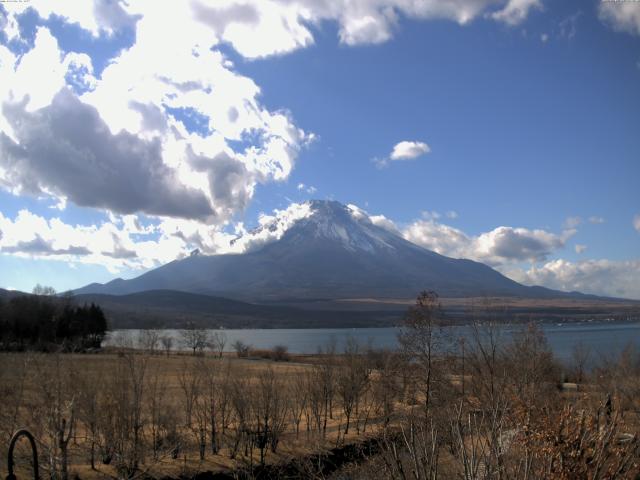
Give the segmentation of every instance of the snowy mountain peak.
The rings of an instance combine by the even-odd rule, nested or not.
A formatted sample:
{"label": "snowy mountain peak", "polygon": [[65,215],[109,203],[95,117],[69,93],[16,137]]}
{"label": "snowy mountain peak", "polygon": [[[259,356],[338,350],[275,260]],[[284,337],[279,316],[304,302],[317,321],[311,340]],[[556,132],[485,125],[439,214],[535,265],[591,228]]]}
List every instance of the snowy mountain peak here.
{"label": "snowy mountain peak", "polygon": [[365,251],[371,253],[381,248],[386,249],[395,249],[394,243],[398,240],[395,235],[373,224],[366,212],[352,205],[348,206],[336,201],[322,200],[312,200],[305,203],[309,207],[310,215],[300,219],[291,225],[289,236],[291,240],[296,238],[307,242],[313,239],[328,242],[337,243],[348,251]]}
{"label": "snowy mountain peak", "polygon": [[395,249],[394,243],[400,239],[390,232],[375,225],[365,211],[354,205],[345,205],[337,201],[329,200],[310,200],[299,204],[291,204],[287,209],[275,211],[274,215],[264,215],[260,218],[258,227],[241,235],[232,242],[237,251],[246,252],[255,251],[271,243],[284,239],[290,243],[305,242],[322,242],[338,246],[350,251],[363,251],[371,253],[380,248]]}

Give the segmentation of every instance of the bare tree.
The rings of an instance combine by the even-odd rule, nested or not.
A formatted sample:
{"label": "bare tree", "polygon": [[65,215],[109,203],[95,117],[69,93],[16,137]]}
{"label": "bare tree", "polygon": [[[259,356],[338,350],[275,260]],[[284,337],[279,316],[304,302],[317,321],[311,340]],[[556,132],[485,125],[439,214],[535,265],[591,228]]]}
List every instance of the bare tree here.
{"label": "bare tree", "polygon": [[209,433],[209,439],[212,453],[215,454],[219,451],[219,427],[218,429],[220,415],[218,411],[220,404],[220,398],[219,391],[222,386],[220,379],[221,372],[216,368],[214,368],[209,361],[204,370],[204,392],[206,412],[208,416]]}
{"label": "bare tree", "polygon": [[[22,421],[22,415],[25,406],[27,385],[31,380],[33,370],[34,358],[33,354],[28,353],[24,353],[19,356],[4,355],[0,363],[0,398],[2,398],[3,406],[0,410],[0,432],[2,433],[3,443],[7,443],[12,434],[16,431]],[[2,444],[1,448],[5,448]]]}
{"label": "bare tree", "polygon": [[227,336],[225,332],[221,331],[218,331],[213,333],[211,337],[211,343],[213,350],[218,354],[218,358],[222,358],[227,341]]}
{"label": "bare tree", "polygon": [[327,418],[326,410],[328,407],[328,402],[326,396],[328,390],[325,385],[327,377],[319,366],[315,366],[306,372],[305,381],[308,394],[308,423],[316,430],[318,434],[324,433],[323,424],[323,419]]}
{"label": "bare tree", "polygon": [[145,392],[148,358],[142,355],[122,354],[112,363],[112,367],[106,371],[104,397],[100,407],[103,413],[100,429],[102,435],[103,463],[110,463],[115,459],[115,467],[120,479],[129,479],[138,473],[143,453],[143,433],[145,425],[144,406]]}
{"label": "bare tree", "polygon": [[432,291],[423,291],[416,300],[416,304],[412,307],[404,318],[398,338],[404,353],[418,371],[416,381],[422,389],[424,410],[428,413],[433,394],[433,387],[437,373],[435,361],[437,352],[442,350],[442,314],[438,295]]}
{"label": "bare tree", "polygon": [[264,465],[265,454],[268,447],[275,453],[281,436],[285,429],[288,410],[288,406],[284,394],[284,386],[270,366],[265,372],[261,373],[257,380],[257,385],[252,396],[252,424],[251,433],[260,453],[260,463]]}
{"label": "bare tree", "polygon": [[249,393],[251,389],[251,383],[244,372],[237,372],[231,380],[230,387],[230,403],[232,407],[234,415],[233,430],[233,438],[230,450],[230,457],[235,458],[241,446],[246,445],[245,451],[249,451],[247,442],[250,431],[251,398]]}
{"label": "bare tree", "polygon": [[411,479],[418,480],[438,480],[439,472],[440,441],[436,428],[432,422],[425,423],[424,419],[416,416],[410,412],[399,424],[398,430],[395,434],[383,436],[381,441],[382,447],[382,456],[389,478],[405,480]]}
{"label": "bare tree", "polygon": [[99,418],[101,414],[99,402],[100,398],[100,390],[102,387],[102,380],[96,375],[94,371],[89,370],[81,372],[77,379],[78,403],[78,417],[84,428],[88,441],[90,469],[95,470],[96,466],[95,460],[96,456],[96,449],[99,439]]}
{"label": "bare tree", "polygon": [[369,381],[369,371],[367,367],[365,357],[361,354],[358,343],[353,337],[348,337],[345,351],[341,359],[342,361],[337,371],[337,379],[336,383],[338,395],[342,402],[342,406],[346,421],[344,432],[345,437],[349,433],[349,429],[351,418],[353,411],[358,409],[361,397]]}
{"label": "bare tree", "polygon": [[41,296],[48,296],[52,297],[56,295],[56,291],[53,287],[49,286],[45,286],[38,284],[33,288],[32,292],[34,295]]}
{"label": "bare tree", "polygon": [[68,480],[69,476],[68,468],[69,450],[69,444],[75,428],[77,405],[77,399],[75,395],[75,389],[71,387],[76,377],[76,372],[72,369],[72,365],[56,353],[51,357],[41,357],[37,363],[37,378],[36,383],[39,389],[38,401],[31,411],[35,419],[41,423],[43,436],[48,439],[46,451],[50,473],[53,477],[59,477],[63,480]]}
{"label": "bare tree", "polygon": [[167,393],[166,377],[160,369],[156,367],[151,371],[147,385],[147,394],[145,399],[146,409],[149,419],[149,429],[151,437],[151,444],[153,459],[157,462],[165,449],[171,450],[176,447],[167,442],[171,428],[170,424],[167,421],[167,413],[171,410],[166,393]]}
{"label": "bare tree", "polygon": [[295,427],[296,438],[298,438],[303,414],[307,407],[309,394],[306,383],[305,375],[300,372],[295,372],[290,375],[291,379],[288,389],[288,395],[290,399],[292,421]]}
{"label": "bare tree", "polygon": [[558,369],[543,331],[537,324],[531,322],[514,332],[512,341],[506,350],[507,360],[507,366],[510,370],[511,382],[515,388],[515,394],[522,405],[529,409],[544,402],[553,397],[552,393],[557,392],[554,384],[557,379]]}
{"label": "bare tree", "polygon": [[509,394],[510,379],[508,373],[514,371],[508,366],[502,319],[503,313],[500,307],[487,300],[476,310],[471,328],[471,335],[465,363],[468,367],[471,375],[470,392],[477,401],[477,408],[473,409],[469,404],[466,411],[461,405],[452,421],[454,438],[457,439],[459,458],[464,466],[466,452],[459,443],[460,430],[467,415],[467,432],[470,428],[474,437],[482,439],[482,460],[485,471],[494,472],[495,478],[504,478],[504,467],[505,455],[501,439],[511,398]]}
{"label": "bare tree", "polygon": [[572,355],[573,365],[575,372],[575,381],[579,384],[583,382],[586,369],[588,363],[591,355],[591,349],[587,345],[582,342],[578,342],[573,346],[572,351]]}
{"label": "bare tree", "polygon": [[400,379],[398,372],[403,368],[399,363],[399,356],[387,351],[383,351],[381,362],[373,381],[373,396],[376,403],[375,406],[377,413],[382,416],[383,424],[383,429],[387,429],[391,421],[391,418],[396,408],[396,403],[400,395],[401,388],[399,384]]}
{"label": "bare tree", "polygon": [[189,323],[180,333],[183,346],[188,349],[192,350],[194,356],[203,353],[205,348],[209,345],[209,335],[208,331],[202,328],[198,328],[195,324]]}
{"label": "bare tree", "polygon": [[193,374],[201,377],[195,395],[193,409],[193,417],[195,421],[192,427],[192,430],[197,442],[199,457],[201,461],[205,459],[206,453],[207,438],[211,417],[211,410],[210,397],[207,393],[207,369],[204,360],[197,363],[199,364],[193,366],[198,372]]}
{"label": "bare tree", "polygon": [[160,341],[160,333],[156,330],[141,330],[138,337],[138,345],[148,353],[152,355],[156,353],[157,348]]}
{"label": "bare tree", "polygon": [[202,373],[200,368],[194,368],[195,364],[185,359],[182,363],[178,376],[178,381],[182,396],[184,411],[184,424],[186,428],[191,429],[192,425],[193,413],[195,404],[200,393],[202,378]]}
{"label": "bare tree", "polygon": [[169,355],[172,349],[173,345],[173,337],[169,336],[170,335],[165,335],[160,338],[160,341],[165,352],[167,356]]}
{"label": "bare tree", "polygon": [[243,358],[247,357],[251,348],[248,344],[246,344],[240,340],[236,340],[232,345],[233,349],[235,350],[237,355],[239,358]]}
{"label": "bare tree", "polygon": [[502,404],[506,392],[507,374],[505,360],[505,344],[503,324],[495,313],[497,308],[487,300],[480,307],[480,312],[476,313],[471,324],[471,333],[466,363],[472,378],[471,385],[472,393],[485,404],[492,405]]}

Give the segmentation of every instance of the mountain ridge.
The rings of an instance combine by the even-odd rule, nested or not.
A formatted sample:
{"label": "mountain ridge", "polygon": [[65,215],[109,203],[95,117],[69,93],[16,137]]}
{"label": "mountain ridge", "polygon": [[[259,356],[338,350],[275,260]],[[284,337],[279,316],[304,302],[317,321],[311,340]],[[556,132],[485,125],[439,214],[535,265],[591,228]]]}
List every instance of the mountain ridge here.
{"label": "mountain ridge", "polygon": [[[375,297],[380,298],[413,298],[422,290],[433,290],[446,297],[479,297],[483,296],[553,298],[580,296],[584,294],[561,292],[540,287],[523,286],[484,264],[466,259],[454,259],[423,248],[382,227],[376,225],[361,211],[334,201],[313,200],[306,203],[293,222],[287,222],[276,216],[272,224],[263,225],[260,234],[267,232],[275,236],[244,253],[217,255],[192,255],[166,264],[130,280],[116,279],[105,284],[91,284],[77,290],[75,294],[96,293],[121,295],[152,290],[172,290],[252,301],[275,301],[282,299]],[[238,242],[248,240],[239,236]]]}

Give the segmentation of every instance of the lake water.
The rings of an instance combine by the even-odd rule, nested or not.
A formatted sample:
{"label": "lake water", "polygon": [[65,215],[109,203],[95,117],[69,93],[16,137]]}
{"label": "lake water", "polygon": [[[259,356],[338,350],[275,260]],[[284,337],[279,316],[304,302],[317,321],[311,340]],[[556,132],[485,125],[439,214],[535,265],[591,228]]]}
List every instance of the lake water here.
{"label": "lake water", "polygon": [[[290,353],[317,353],[319,346],[326,346],[330,341],[335,341],[340,352],[343,348],[346,340],[351,336],[364,345],[371,344],[374,348],[397,348],[397,328],[355,328],[353,329],[275,329],[211,330],[211,332],[224,332],[227,338],[227,350],[231,350],[232,343],[239,340],[257,349],[269,349],[277,345],[286,345]],[[564,361],[570,360],[575,344],[582,343],[590,349],[592,361],[618,353],[629,343],[640,349],[640,323],[590,323],[547,324],[541,326],[556,357]],[[116,345],[126,338],[135,341],[139,334],[139,330],[115,330],[104,341],[105,346]],[[447,327],[450,338],[469,337],[472,329],[468,326]],[[180,330],[162,330],[159,334],[174,337],[174,348],[180,348]],[[506,326],[504,330],[506,338],[520,327]]]}

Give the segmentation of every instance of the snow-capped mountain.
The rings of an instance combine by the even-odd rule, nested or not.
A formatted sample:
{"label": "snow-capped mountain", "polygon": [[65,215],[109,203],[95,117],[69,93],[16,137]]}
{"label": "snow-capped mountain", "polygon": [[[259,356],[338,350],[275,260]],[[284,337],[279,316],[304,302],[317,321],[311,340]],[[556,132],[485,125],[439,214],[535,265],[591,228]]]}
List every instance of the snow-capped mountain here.
{"label": "snow-capped mountain", "polygon": [[319,298],[330,299],[364,297],[391,298],[411,298],[424,289],[436,290],[441,296],[510,296],[545,297],[566,295],[538,287],[526,287],[511,280],[486,265],[469,260],[446,257],[413,244],[393,232],[374,224],[367,215],[356,207],[344,205],[338,202],[314,200],[298,206],[296,211],[277,216],[235,240],[246,244],[245,253],[220,255],[194,255],[167,264],[130,280],[118,279],[103,285],[91,283],[76,293],[126,294],[150,290],[165,289],[253,300],[285,300]]}

